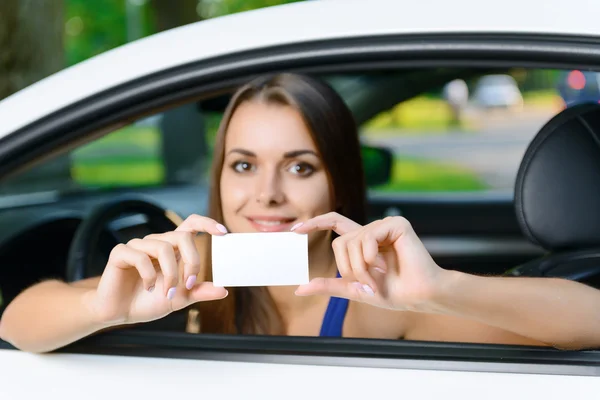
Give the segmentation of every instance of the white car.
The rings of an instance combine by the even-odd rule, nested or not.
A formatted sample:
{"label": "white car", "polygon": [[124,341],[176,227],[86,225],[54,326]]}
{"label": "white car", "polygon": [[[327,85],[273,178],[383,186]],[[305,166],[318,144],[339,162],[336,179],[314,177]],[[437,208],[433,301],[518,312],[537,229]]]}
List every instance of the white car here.
{"label": "white car", "polygon": [[523,107],[523,98],[516,81],[512,76],[502,74],[482,76],[478,81],[473,94],[473,100],[478,106],[489,109],[496,108],[513,108],[517,109]]}
{"label": "white car", "polygon": [[[407,217],[440,265],[476,273],[565,277],[600,287],[596,247],[600,249],[597,188],[593,161],[572,169],[567,161],[584,159],[596,146],[575,146],[567,139],[561,146],[573,155],[555,164],[547,160],[536,177],[523,172],[540,149],[528,146],[547,119],[523,126],[518,139],[485,135],[477,142],[465,137],[378,135],[367,132],[373,118],[416,96],[437,90],[454,79],[473,79],[493,73],[508,73],[512,67],[531,70],[600,69],[600,2],[586,0],[531,2],[520,0],[488,2],[470,0],[370,1],[310,1],[243,13],[184,26],[127,44],[57,73],[0,102],[0,288],[3,298],[0,310],[23,289],[40,280],[55,277],[72,280],[100,273],[114,244],[169,227],[169,222],[156,216],[169,209],[181,217],[205,211],[207,187],[204,177],[210,156],[212,132],[230,92],[256,74],[281,70],[311,73],[325,78],[344,96],[364,134],[365,152],[373,157],[369,210],[371,218],[400,213]],[[49,354],[37,355],[20,351],[0,340],[0,399],[202,398],[443,399],[596,399],[600,388],[600,352],[514,346],[356,339],[208,335],[184,333],[180,328],[186,316],[180,313],[157,323],[95,335]],[[433,167],[409,169],[432,158],[470,162],[481,174],[473,177],[462,169],[440,168],[444,174],[426,181],[443,191],[407,190],[413,182],[402,171],[431,172]],[[400,166],[401,186],[390,185],[391,153],[408,163]],[[497,184],[499,166],[505,165],[510,178]],[[422,156],[419,162],[404,156],[408,148]]]}

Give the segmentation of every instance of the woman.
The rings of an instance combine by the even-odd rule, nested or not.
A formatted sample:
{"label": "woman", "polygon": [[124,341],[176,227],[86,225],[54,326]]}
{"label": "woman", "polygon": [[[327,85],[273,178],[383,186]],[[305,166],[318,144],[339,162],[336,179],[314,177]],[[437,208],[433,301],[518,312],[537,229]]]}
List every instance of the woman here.
{"label": "woman", "polygon": [[[44,281],[25,290],[8,306],[0,322],[0,336],[23,350],[45,353],[102,329],[154,320],[191,305],[196,308],[198,319],[189,323],[188,331],[429,340],[549,345],[561,348],[593,347],[600,345],[600,292],[579,283],[556,279],[480,277],[442,269],[434,262],[407,221],[402,218],[388,218],[365,225],[365,190],[358,137],[352,117],[342,100],[326,84],[301,75],[285,74],[257,79],[239,90],[234,96],[224,116],[217,139],[211,189],[210,217],[191,216],[172,232],[153,235],[114,247],[102,277],[69,284],[57,281]],[[209,237],[234,232],[290,231],[309,235],[310,283],[300,287],[236,288],[228,290],[211,285]],[[196,238],[198,232],[209,233]]]}

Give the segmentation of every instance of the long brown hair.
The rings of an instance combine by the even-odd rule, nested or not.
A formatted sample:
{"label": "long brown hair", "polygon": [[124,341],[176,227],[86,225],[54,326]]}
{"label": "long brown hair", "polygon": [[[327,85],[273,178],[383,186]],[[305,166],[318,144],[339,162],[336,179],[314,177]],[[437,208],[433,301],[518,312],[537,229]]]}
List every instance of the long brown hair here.
{"label": "long brown hair", "polygon": [[[366,222],[366,192],[361,154],[356,124],[350,111],[342,99],[332,88],[322,81],[303,75],[288,73],[282,73],[257,78],[240,88],[233,96],[225,111],[216,138],[211,176],[210,193],[209,216],[219,222],[223,221],[220,191],[220,184],[225,152],[225,137],[228,126],[233,114],[239,105],[247,101],[255,101],[292,107],[301,114],[322,159],[328,174],[335,211],[361,224]],[[281,318],[267,288],[229,288],[229,296],[222,300],[197,304],[200,331],[204,333],[233,333],[285,335],[285,329]],[[205,258],[204,266],[210,266],[210,235],[206,235]],[[207,281],[212,280],[211,268],[207,267]]]}

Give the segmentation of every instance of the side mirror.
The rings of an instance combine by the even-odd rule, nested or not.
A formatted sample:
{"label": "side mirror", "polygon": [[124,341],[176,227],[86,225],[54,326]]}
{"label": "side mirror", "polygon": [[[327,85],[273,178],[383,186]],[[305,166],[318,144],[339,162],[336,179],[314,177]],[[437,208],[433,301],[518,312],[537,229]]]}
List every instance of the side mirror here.
{"label": "side mirror", "polygon": [[366,183],[367,187],[371,187],[388,183],[391,179],[394,161],[394,156],[392,152],[386,148],[366,146],[364,144],[361,148]]}

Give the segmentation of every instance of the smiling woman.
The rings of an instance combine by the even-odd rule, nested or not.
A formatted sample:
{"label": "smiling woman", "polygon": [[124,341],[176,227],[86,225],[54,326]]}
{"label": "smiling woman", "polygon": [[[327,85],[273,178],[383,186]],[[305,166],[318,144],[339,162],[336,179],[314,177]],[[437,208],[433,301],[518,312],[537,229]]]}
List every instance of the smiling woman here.
{"label": "smiling woman", "polygon": [[[317,80],[304,76],[283,74],[258,79],[243,87],[234,95],[224,115],[216,142],[211,187],[210,216],[217,221],[223,221],[232,232],[272,231],[288,231],[298,223],[335,210],[360,223],[365,223],[366,198],[359,141],[353,117],[337,93],[328,86]],[[303,311],[289,304],[293,296],[290,288],[236,288],[226,300],[219,302],[218,310],[213,312],[206,310],[199,313],[201,329],[206,332],[228,332],[315,335],[314,324],[297,324],[297,317],[285,314]],[[317,232],[309,239],[311,276],[335,276],[336,270],[330,247],[330,233]],[[205,265],[210,265],[210,252],[206,250]],[[317,303],[316,310],[324,309],[326,305]],[[234,328],[230,321],[241,321]]]}

